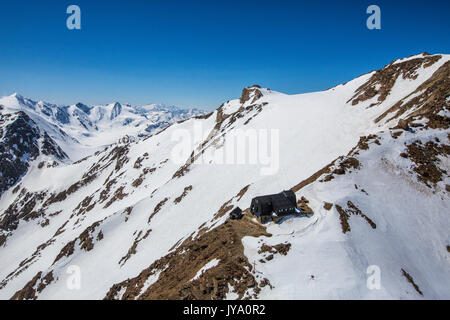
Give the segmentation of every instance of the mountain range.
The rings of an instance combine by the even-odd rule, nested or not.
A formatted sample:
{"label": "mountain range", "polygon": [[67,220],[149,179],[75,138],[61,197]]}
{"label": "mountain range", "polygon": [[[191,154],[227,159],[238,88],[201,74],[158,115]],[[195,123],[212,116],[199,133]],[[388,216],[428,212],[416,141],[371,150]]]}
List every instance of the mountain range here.
{"label": "mountain range", "polygon": [[[79,103],[69,106],[61,106],[41,101],[37,102],[16,93],[12,95],[0,98],[1,114],[0,130],[4,131],[1,144],[2,154],[9,155],[0,161],[3,173],[0,177],[0,193],[13,184],[25,173],[30,161],[34,161],[41,155],[53,164],[75,162],[123,139],[130,140],[141,138],[154,134],[175,122],[203,114],[205,111],[194,109],[181,109],[176,107],[159,104],[154,104],[142,106],[133,106],[116,102],[102,106],[89,106]],[[23,141],[27,142],[24,148],[17,148]],[[15,170],[10,169],[12,161],[14,164]]]}

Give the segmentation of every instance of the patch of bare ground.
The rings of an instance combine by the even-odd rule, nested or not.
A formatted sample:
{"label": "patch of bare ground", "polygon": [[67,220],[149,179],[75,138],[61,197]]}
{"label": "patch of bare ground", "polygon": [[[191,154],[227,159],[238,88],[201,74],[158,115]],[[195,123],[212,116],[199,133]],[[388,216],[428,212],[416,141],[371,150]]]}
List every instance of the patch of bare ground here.
{"label": "patch of bare ground", "polygon": [[151,174],[156,171],[157,168],[144,168],[143,171],[143,175]]}
{"label": "patch of bare ground", "polygon": [[334,175],[343,175],[348,171],[360,169],[360,164],[358,160],[354,157],[351,156],[359,154],[359,150],[365,150],[369,149],[369,144],[368,144],[371,140],[375,140],[379,142],[376,135],[370,135],[368,136],[360,137],[360,140],[356,146],[348,153],[347,157],[342,156],[336,159],[318,171],[313,174],[308,178],[302,181],[298,184],[291,188],[292,191],[297,192],[308,185],[316,181],[321,177],[324,176],[319,182],[326,182],[330,181],[334,179]]}
{"label": "patch of bare ground", "polygon": [[33,300],[37,299],[37,294],[42,292],[48,285],[54,281],[53,271],[48,273],[42,278],[42,272],[38,272],[23,288],[15,293],[11,298],[11,300]]}
{"label": "patch of bare ground", "polygon": [[428,121],[424,128],[441,129],[448,129],[450,126],[450,118],[437,114],[442,110],[446,109],[449,110],[450,106],[448,101],[450,84],[450,62],[447,62],[437,70],[430,78],[420,85],[417,89],[404,99],[400,101],[378,117],[375,121],[378,122],[385,118],[390,114],[394,115],[388,121],[398,118],[408,111],[413,111],[408,114],[407,119],[400,119],[396,128],[400,128],[404,130],[408,130],[408,126],[412,126],[412,119],[426,117]]}
{"label": "patch of bare ground", "polygon": [[302,196],[297,202],[297,207],[301,209],[303,213],[309,215],[314,213],[312,209],[312,208],[309,207],[309,200]]}
{"label": "patch of bare ground", "polygon": [[127,222],[128,221],[133,209],[133,207],[131,206],[129,207],[128,207],[124,210],[125,216],[125,222]]}
{"label": "patch of bare ground", "polygon": [[262,102],[264,103],[254,104],[250,105],[244,108],[243,106],[237,111],[229,116],[229,120],[227,124],[225,126],[221,126],[221,132],[232,125],[232,124],[236,122],[237,119],[243,118],[248,114],[253,111],[255,111],[253,115],[247,119],[244,123],[244,125],[246,125],[253,119],[258,116],[263,109],[264,106],[268,104],[267,102]]}
{"label": "patch of bare ground", "polygon": [[143,182],[144,181],[144,177],[148,174],[150,174],[154,172],[158,168],[143,168],[142,172],[138,178],[132,182],[132,186],[136,188],[140,186]]}
{"label": "patch of bare ground", "polygon": [[430,188],[434,186],[442,180],[443,175],[449,175],[446,171],[440,168],[439,165],[441,162],[439,155],[446,159],[450,154],[450,146],[446,144],[439,144],[432,141],[429,141],[424,144],[418,140],[407,146],[407,151],[400,155],[405,158],[409,158],[415,164],[413,170],[417,173],[419,181],[420,181]]}
{"label": "patch of bare ground", "polygon": [[90,211],[94,208],[96,203],[91,203],[94,197],[94,195],[89,195],[91,196],[86,196],[77,206],[74,210],[75,213],[76,211],[75,215],[80,215]]}
{"label": "patch of bare ground", "polygon": [[396,139],[403,134],[404,131],[397,131],[391,130],[390,133],[391,133],[391,137],[394,139]]}
{"label": "patch of bare ground", "polygon": [[326,175],[321,181],[322,182],[326,182],[330,181],[334,179],[334,175],[343,175],[353,170],[359,170],[360,168],[360,161],[353,157],[340,157],[339,160],[335,166],[335,169],[332,170],[330,174]]}
{"label": "patch of bare ground", "polygon": [[120,170],[123,166],[123,165],[129,161],[129,158],[125,155],[127,155],[129,150],[129,146],[127,145],[123,145],[125,146],[117,146],[111,151],[110,155],[113,155],[110,159],[111,162],[116,161],[115,168],[116,172]]}
{"label": "patch of bare ground", "polygon": [[6,243],[7,237],[5,234],[0,234],[0,247],[4,245]]}
{"label": "patch of bare ground", "polygon": [[13,194],[15,194],[20,190],[21,186],[20,184],[16,186],[12,191]]}
{"label": "patch of bare ground", "polygon": [[351,231],[350,224],[349,226],[348,220],[350,217],[350,215],[339,205],[335,205],[337,212],[338,210],[341,225],[342,229],[342,231],[344,234]]}
{"label": "patch of bare ground", "polygon": [[170,199],[166,197],[156,205],[153,211],[148,220],[148,223],[150,223],[152,219],[161,209],[164,205],[164,204]]}
{"label": "patch of bare ground", "polygon": [[129,149],[129,144],[124,145],[118,145],[112,148],[104,148],[106,149],[100,153],[104,153],[100,160],[93,164],[88,171],[83,177],[90,176],[102,171],[106,169],[107,167],[114,166],[114,168],[110,175],[105,182],[106,184],[114,172],[118,172],[129,160],[127,156]]}
{"label": "patch of bare ground", "polygon": [[376,229],[376,224],[368,217],[355,205],[350,201],[348,201],[347,204],[347,209],[343,209],[340,205],[335,205],[337,211],[338,211],[342,229],[342,231],[344,234],[351,231],[351,228],[349,223],[349,219],[351,215],[355,215],[360,216],[366,220],[368,224],[373,228],[371,229]]}
{"label": "patch of bare ground", "polygon": [[212,112],[202,115],[195,116],[192,118],[197,119],[207,119],[214,113]]}
{"label": "patch of bare ground", "polygon": [[357,145],[349,152],[348,156],[352,155],[356,155],[359,154],[359,150],[368,150],[369,148],[369,144],[373,141],[375,144],[380,145],[379,137],[377,135],[371,134],[373,135],[364,136],[360,137],[360,139]]}
{"label": "patch of bare ground", "polygon": [[59,210],[54,212],[50,214],[49,213],[49,217],[53,217],[59,215],[62,211],[63,210]]}
{"label": "patch of bare ground", "polygon": [[244,195],[245,195],[248,190],[250,186],[250,184],[246,186],[241,189],[235,197],[236,199],[236,201],[240,201]]}
{"label": "patch of bare ground", "polygon": [[185,196],[193,189],[192,185],[185,187],[183,192],[180,196],[173,200],[175,201],[172,201],[176,204],[180,203]]}
{"label": "patch of bare ground", "polygon": [[450,253],[450,245],[446,245],[448,246],[446,248],[449,253]]}
{"label": "patch of bare ground", "polygon": [[396,81],[400,76],[404,79],[416,79],[418,75],[417,70],[423,66],[425,68],[429,67],[443,57],[438,55],[436,56],[428,56],[421,58],[416,58],[403,62],[394,64],[392,63],[380,70],[376,71],[372,77],[355,91],[355,95],[347,102],[352,102],[352,105],[357,105],[358,103],[372,99],[378,95],[377,102],[370,106],[378,105],[385,101]]}
{"label": "patch of bare ground", "polygon": [[27,221],[39,218],[45,216],[45,211],[42,209],[36,209],[38,204],[42,202],[45,198],[47,194],[47,191],[37,192],[27,192],[24,187],[20,193],[8,208],[4,211],[3,216],[0,221],[0,230],[7,231],[12,231],[16,229],[21,219]]}
{"label": "patch of bare ground", "polygon": [[102,203],[106,201],[109,197],[110,191],[113,185],[114,186],[117,182],[117,180],[116,179],[112,179],[110,180],[108,176],[108,179],[105,181],[103,190],[100,193],[99,199],[100,203]]}
{"label": "patch of bare ground", "polygon": [[411,275],[404,270],[405,269],[401,269],[403,275],[413,287],[419,294],[423,296],[423,294],[419,287],[414,281],[414,280]]}
{"label": "patch of bare ground", "polygon": [[103,232],[102,233],[101,229],[97,235],[96,239],[97,241],[101,241],[104,237]]}
{"label": "patch of bare ground", "polygon": [[253,97],[253,99],[251,103],[253,103],[255,102],[263,96],[260,90],[258,89],[261,89],[261,86],[257,85],[252,85],[254,86],[247,87],[243,89],[240,100],[240,103],[243,104],[248,101]]}
{"label": "patch of bare ground", "polygon": [[107,208],[113,204],[114,202],[122,200],[129,195],[123,192],[125,186],[120,186],[115,192],[109,201],[105,204],[104,208]]}
{"label": "patch of bare ground", "polygon": [[44,249],[55,242],[55,238],[50,239],[44,243],[40,244],[33,253],[28,257],[21,261],[19,265],[15,270],[8,274],[6,278],[1,281],[0,285],[0,290],[5,287],[10,280],[16,277],[26,270],[34,263],[37,258]]}
{"label": "patch of bare ground", "polygon": [[103,236],[95,238],[95,232],[96,228],[100,226],[101,221],[97,221],[84,230],[79,236],[65,245],[55,259],[53,265],[58,261],[64,257],[69,257],[74,253],[75,247],[78,241],[79,248],[87,252],[93,250],[95,241],[102,240]]}
{"label": "patch of bare ground", "polygon": [[57,194],[52,194],[45,202],[43,206],[46,207],[50,206],[51,204],[64,201],[70,195],[74,193],[83,187],[90,183],[96,178],[96,174],[92,175],[90,175],[75,183],[68,188],[68,189],[61,192]]}
{"label": "patch of bare ground", "polygon": [[[258,282],[252,272],[253,268],[244,254],[244,248],[242,242],[243,236],[270,236],[262,225],[254,221],[247,215],[241,220],[228,220],[223,224],[196,237],[186,239],[175,251],[156,261],[137,276],[112,286],[104,299],[118,299],[118,292],[124,289],[124,294],[119,298],[124,299],[178,299],[199,300],[224,299],[229,291],[229,287],[242,299],[249,289],[253,289],[255,298],[260,291],[262,286],[268,285],[268,279]],[[216,266],[206,270],[196,279],[194,279],[198,271],[214,258],[220,261]],[[143,287],[149,276],[159,272],[159,279],[147,288]]]}
{"label": "patch of bare ground", "polygon": [[40,226],[44,228],[45,227],[49,225],[50,224],[50,220],[48,218],[44,218],[39,224]]}
{"label": "patch of bare ground", "polygon": [[36,290],[36,285],[38,281],[41,277],[42,276],[42,272],[38,272],[30,281],[20,290],[15,293],[11,298],[11,300],[23,300],[27,299],[28,300],[33,299],[37,299]]}
{"label": "patch of bare ground", "polygon": [[143,182],[143,178],[142,177],[138,177],[137,179],[132,182],[132,186],[136,188],[140,186]]}
{"label": "patch of bare ground", "polygon": [[138,244],[143,240],[147,239],[147,238],[150,234],[152,230],[150,229],[146,231],[146,232],[142,237],[142,230],[140,231],[134,241],[134,242],[127,252],[127,254],[121,258],[120,262],[119,260],[119,265],[123,266],[131,257],[132,255],[136,254]]}
{"label": "patch of bare ground", "polygon": [[321,177],[321,176],[330,172],[330,169],[334,164],[336,160],[329,164],[312,175],[308,178],[300,182],[300,183],[290,189],[294,192],[297,192],[308,185],[311,184]]}
{"label": "patch of bare ground", "polygon": [[179,178],[183,176],[190,171],[190,166],[195,160],[194,153],[193,151],[191,156],[183,166],[182,166],[173,174],[172,179],[177,178]]}
{"label": "patch of bare ground", "polygon": [[324,202],[324,209],[328,211],[329,211],[333,208],[333,204],[332,203]]}
{"label": "patch of bare ground", "polygon": [[265,255],[264,259],[260,259],[261,264],[267,262],[265,261],[270,261],[274,259],[274,255],[276,254],[280,254],[286,256],[291,248],[291,244],[287,242],[283,243],[282,243],[272,246],[270,246],[266,244],[263,244],[258,252],[261,256],[263,254]]}
{"label": "patch of bare ground", "polygon": [[68,224],[69,220],[68,220],[62,225],[61,225],[55,233],[53,237],[55,237],[61,234],[65,231],[65,226]]}
{"label": "patch of bare ground", "polygon": [[133,168],[138,169],[140,169],[142,166],[142,161],[148,158],[148,153],[143,153],[145,154],[142,157],[138,157],[133,166]]}

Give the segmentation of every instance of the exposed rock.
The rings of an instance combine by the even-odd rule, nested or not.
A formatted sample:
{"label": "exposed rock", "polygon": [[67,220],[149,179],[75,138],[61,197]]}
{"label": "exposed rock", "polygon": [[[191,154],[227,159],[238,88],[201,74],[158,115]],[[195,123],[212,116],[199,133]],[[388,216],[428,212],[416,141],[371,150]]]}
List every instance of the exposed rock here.
{"label": "exposed rock", "polygon": [[448,174],[439,166],[441,162],[438,156],[448,157],[450,154],[450,146],[446,144],[440,144],[430,141],[424,144],[418,140],[407,146],[407,152],[402,153],[402,157],[406,157],[415,163],[414,170],[418,175],[419,180],[431,188],[441,181],[444,174]]}
{"label": "exposed rock", "polygon": [[155,215],[159,212],[164,205],[164,204],[170,199],[166,197],[155,206],[154,210],[150,216],[148,220],[148,223],[150,223],[150,222]]}
{"label": "exposed rock", "polygon": [[408,111],[414,111],[409,113],[407,117],[403,119],[402,126],[399,122],[399,127],[406,130],[405,122],[410,125],[413,119],[419,119],[424,117],[428,119],[426,127],[437,129],[437,128],[446,129],[450,128],[450,118],[437,114],[443,110],[450,110],[450,106],[448,98],[450,94],[448,89],[450,88],[450,62],[447,62],[437,70],[428,80],[423,83],[413,92],[403,100],[398,102],[378,117],[375,121],[379,122],[390,114],[392,114],[388,121],[401,117]]}
{"label": "exposed rock", "polygon": [[244,88],[240,99],[240,103],[243,104],[251,100],[252,105],[254,103],[263,96],[260,90],[258,89],[262,88],[258,85],[252,85],[254,86]]}
{"label": "exposed rock", "polygon": [[[55,259],[53,263],[54,264],[64,257],[68,257],[72,255],[75,249],[75,246],[78,242],[79,248],[87,252],[90,251],[94,248],[94,233],[97,227],[101,225],[99,220],[91,225],[82,232],[79,237],[67,243],[62,249]],[[97,234],[97,240],[100,240],[104,237],[102,236],[99,238]]]}
{"label": "exposed rock", "polygon": [[55,157],[55,159],[62,160],[68,157],[57,144],[54,140],[50,138],[46,132],[41,132],[35,122],[25,113],[20,111],[14,114],[0,114],[0,129],[2,134],[0,134],[0,154],[2,155],[0,159],[0,195],[10,187],[17,183],[28,170],[30,162],[34,160],[41,154]]}
{"label": "exposed rock", "polygon": [[11,300],[37,300],[37,293],[41,293],[47,286],[55,280],[52,270],[43,277],[42,276],[42,272],[38,272],[23,288],[15,293],[11,298]]}
{"label": "exposed rock", "polygon": [[355,215],[360,216],[366,220],[368,224],[373,228],[371,229],[376,229],[376,224],[367,216],[355,205],[350,201],[348,201],[347,204],[348,208],[347,209],[343,209],[340,205],[335,205],[337,211],[338,211],[342,229],[342,231],[344,234],[351,231],[351,228],[349,223],[349,219],[351,215]]}
{"label": "exposed rock", "polygon": [[352,105],[356,105],[360,102],[371,99],[378,95],[377,103],[375,105],[381,104],[389,94],[397,79],[401,77],[404,79],[416,79],[417,75],[416,71],[422,66],[425,68],[429,67],[443,57],[436,54],[436,56],[427,56],[427,57],[411,59],[407,61],[389,65],[382,69],[375,72],[375,74],[364,84],[356,90],[356,94],[347,102],[352,102]]}
{"label": "exposed rock", "polygon": [[134,242],[132,246],[130,248],[125,256],[123,256],[119,262],[120,265],[122,266],[130,259],[132,255],[136,254],[138,244],[143,240],[147,239],[147,238],[150,234],[152,230],[150,229],[146,231],[146,232],[143,237],[142,235],[142,231],[139,232],[137,237],[136,237]]}
{"label": "exposed rock", "polygon": [[[252,272],[253,268],[246,258],[241,240],[243,236],[252,236],[257,237],[263,235],[268,236],[263,226],[252,221],[247,215],[241,220],[231,220],[193,239],[189,238],[182,243],[175,251],[158,260],[144,270],[136,277],[113,285],[104,299],[147,299],[151,300],[160,299],[164,300],[169,299],[199,299],[203,300],[218,299],[224,299],[229,291],[229,286],[241,298],[251,298],[244,295],[251,287],[255,293],[254,298],[261,289]],[[198,278],[194,279],[198,271],[209,261],[214,259],[219,261],[217,265],[203,272]],[[148,287],[143,287],[149,276],[159,274],[158,279]],[[279,248],[281,253],[287,252],[287,244]],[[119,291],[124,291],[123,295],[119,296]],[[269,285],[268,279],[263,286]]]}
{"label": "exposed rock", "polygon": [[329,211],[333,208],[333,204],[332,203],[324,202],[324,209],[328,211]]}
{"label": "exposed rock", "polygon": [[408,131],[410,129],[407,121],[403,119],[400,119],[398,123],[398,127],[406,131]]}
{"label": "exposed rock", "polygon": [[423,294],[419,287],[414,281],[414,280],[410,274],[408,273],[403,269],[401,269],[403,275],[419,294],[423,296]]}
{"label": "exposed rock", "polygon": [[183,193],[173,201],[175,202],[173,203],[177,204],[181,202],[181,201],[188,193],[190,191],[193,189],[192,185],[185,187]]}

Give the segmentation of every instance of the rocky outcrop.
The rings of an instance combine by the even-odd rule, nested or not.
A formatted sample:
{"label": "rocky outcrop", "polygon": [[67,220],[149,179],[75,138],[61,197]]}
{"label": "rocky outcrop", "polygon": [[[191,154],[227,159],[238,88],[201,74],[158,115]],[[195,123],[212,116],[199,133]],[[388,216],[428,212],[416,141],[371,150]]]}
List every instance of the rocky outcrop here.
{"label": "rocky outcrop", "polygon": [[433,56],[426,56],[422,58],[416,58],[408,60],[404,62],[392,63],[380,70],[376,71],[370,79],[356,90],[355,95],[348,101],[355,105],[378,96],[377,101],[370,106],[378,105],[384,102],[399,77],[403,79],[416,79],[418,75],[417,72],[420,67],[427,68],[431,66],[443,57],[439,55],[435,55]]}
{"label": "rocky outcrop", "polygon": [[434,129],[438,128],[447,129],[450,127],[450,119],[440,114],[445,110],[450,111],[450,103],[449,99],[450,95],[450,62],[447,62],[438,69],[429,79],[419,86],[416,90],[406,97],[398,102],[377,118],[376,123],[390,115],[392,116],[388,120],[396,119],[409,112],[406,118],[400,120],[399,125],[402,129],[407,130],[406,124],[414,118],[421,118],[425,117],[429,120],[427,126]]}
{"label": "rocky outcrop", "polygon": [[251,101],[251,104],[255,103],[258,99],[260,99],[263,95],[259,89],[261,89],[261,86],[257,85],[252,85],[254,86],[244,88],[240,99],[240,103],[243,104],[249,101]]}
{"label": "rocky outcrop", "polygon": [[[244,219],[236,221],[230,220],[225,223],[198,236],[194,239],[188,238],[173,252],[156,261],[135,277],[113,285],[105,297],[106,300],[119,299],[200,299],[204,300],[217,299],[224,299],[231,291],[238,295],[240,299],[256,298],[262,287],[269,285],[268,281],[260,278],[251,265],[244,253],[244,248],[241,241],[244,236],[269,236],[264,227],[253,221],[247,214]],[[146,286],[147,279],[159,275],[153,284]],[[217,261],[217,264],[208,269],[204,267],[210,261]],[[254,294],[250,296],[246,294],[249,289],[253,289]]]}
{"label": "rocky outcrop", "polygon": [[27,171],[29,167],[29,163],[34,160],[41,154],[54,157],[55,159],[62,160],[68,156],[44,130],[42,133],[36,124],[26,113],[20,111],[13,114],[0,114],[0,153],[2,156],[0,160],[0,195],[10,187],[17,183]]}

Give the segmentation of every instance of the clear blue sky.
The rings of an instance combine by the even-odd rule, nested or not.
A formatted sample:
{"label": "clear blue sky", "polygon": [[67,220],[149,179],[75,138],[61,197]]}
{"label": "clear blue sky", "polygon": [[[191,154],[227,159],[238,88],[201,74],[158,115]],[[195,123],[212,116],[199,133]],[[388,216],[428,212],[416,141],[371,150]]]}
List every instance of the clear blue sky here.
{"label": "clear blue sky", "polygon": [[[213,109],[226,100],[239,97],[243,86],[257,84],[287,93],[301,93],[326,89],[389,63],[391,60],[427,51],[431,53],[450,53],[450,0],[409,1],[403,0],[342,1],[190,0],[179,1],[121,0],[70,0],[0,0],[0,95],[10,94],[17,91],[28,97],[63,104],[71,104],[79,101],[89,104],[100,104],[118,101],[139,104],[162,102],[175,105]],[[82,30],[73,31],[66,29],[66,7],[75,3],[81,7]],[[382,15],[382,30],[367,30],[365,9],[372,4],[380,5]]]}

